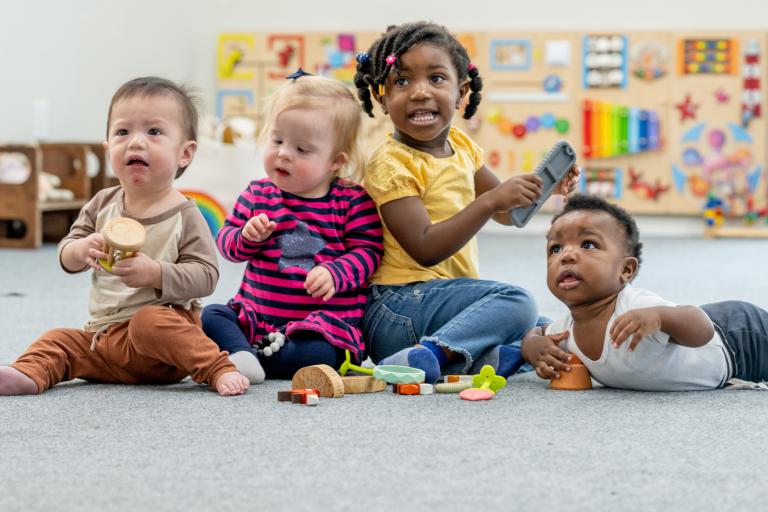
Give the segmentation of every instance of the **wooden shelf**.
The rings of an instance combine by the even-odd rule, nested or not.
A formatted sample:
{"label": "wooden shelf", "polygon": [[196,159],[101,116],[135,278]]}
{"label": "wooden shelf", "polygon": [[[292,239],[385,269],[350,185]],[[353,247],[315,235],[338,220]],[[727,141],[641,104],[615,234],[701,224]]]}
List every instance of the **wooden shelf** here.
{"label": "wooden shelf", "polygon": [[719,227],[711,227],[705,228],[704,235],[707,238],[768,238],[768,227],[748,226],[723,226]]}

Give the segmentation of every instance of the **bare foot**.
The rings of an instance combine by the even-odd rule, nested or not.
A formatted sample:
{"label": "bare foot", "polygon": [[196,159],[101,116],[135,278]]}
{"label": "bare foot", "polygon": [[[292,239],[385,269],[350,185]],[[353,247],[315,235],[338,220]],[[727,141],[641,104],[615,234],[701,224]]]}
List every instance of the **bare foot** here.
{"label": "bare foot", "polygon": [[222,374],[218,379],[215,384],[216,389],[221,396],[234,396],[243,394],[250,385],[250,380],[237,371],[233,371]]}
{"label": "bare foot", "polygon": [[6,396],[11,395],[19,395],[38,394],[37,384],[29,377],[14,368],[6,366],[0,366],[0,395]]}

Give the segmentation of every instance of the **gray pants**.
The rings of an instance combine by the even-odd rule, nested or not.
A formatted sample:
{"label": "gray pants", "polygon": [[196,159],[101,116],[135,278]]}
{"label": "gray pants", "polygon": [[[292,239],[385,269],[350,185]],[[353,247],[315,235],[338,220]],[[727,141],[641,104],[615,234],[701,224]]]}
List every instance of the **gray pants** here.
{"label": "gray pants", "polygon": [[725,301],[701,306],[702,310],[710,317],[723,340],[730,358],[733,371],[732,378],[737,378],[748,381],[758,382],[768,380],[768,312],[750,303],[739,301]]}

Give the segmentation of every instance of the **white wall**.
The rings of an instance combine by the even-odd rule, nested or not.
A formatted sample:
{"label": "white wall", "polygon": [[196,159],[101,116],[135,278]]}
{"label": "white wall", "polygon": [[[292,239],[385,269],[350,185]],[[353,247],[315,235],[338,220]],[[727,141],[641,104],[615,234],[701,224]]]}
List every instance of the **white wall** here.
{"label": "white wall", "polygon": [[[353,1],[331,0],[0,0],[0,142],[29,141],[39,135],[51,141],[102,139],[110,95],[122,82],[137,76],[155,74],[197,85],[205,104],[210,105],[214,96],[216,37],[220,32],[242,30],[382,30],[389,24],[425,19],[442,23],[452,29],[599,30],[644,29],[768,29],[768,7],[764,0],[730,0],[726,2],[683,0],[509,0],[431,1],[411,0]],[[35,123],[33,113],[41,98],[48,108],[37,109],[41,122]]]}

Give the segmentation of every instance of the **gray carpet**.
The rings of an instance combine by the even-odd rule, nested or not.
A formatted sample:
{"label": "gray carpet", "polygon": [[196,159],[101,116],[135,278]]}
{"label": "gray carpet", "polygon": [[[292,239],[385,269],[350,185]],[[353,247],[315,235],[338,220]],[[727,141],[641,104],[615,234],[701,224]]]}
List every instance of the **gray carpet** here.
{"label": "gray carpet", "polygon": [[[288,388],[288,381],[267,382],[236,398],[219,398],[215,393],[188,380],[174,386],[138,387],[87,384],[81,381],[60,385],[40,396],[0,398],[0,510],[292,510],[696,510],[739,510],[763,508],[768,498],[765,482],[767,395],[757,391],[721,391],[690,393],[640,393],[599,388],[588,392],[550,392],[545,382],[530,374],[512,377],[507,387],[488,403],[469,403],[448,395],[403,398],[389,392],[323,400],[314,408],[276,402],[276,390]],[[646,238],[646,259],[636,284],[654,289],[680,303],[698,303],[739,297],[768,308],[765,241],[706,241],[695,239]],[[66,275],[57,268],[55,248],[48,245],[37,251],[0,250],[0,362],[11,362],[39,333],[52,326],[79,326],[86,318],[87,277]],[[544,249],[542,236],[502,236],[481,235],[482,276],[527,286],[539,297],[542,313],[555,317],[564,310],[547,292],[544,281]],[[225,301],[236,288],[242,268],[222,263],[222,280],[211,301]]]}

